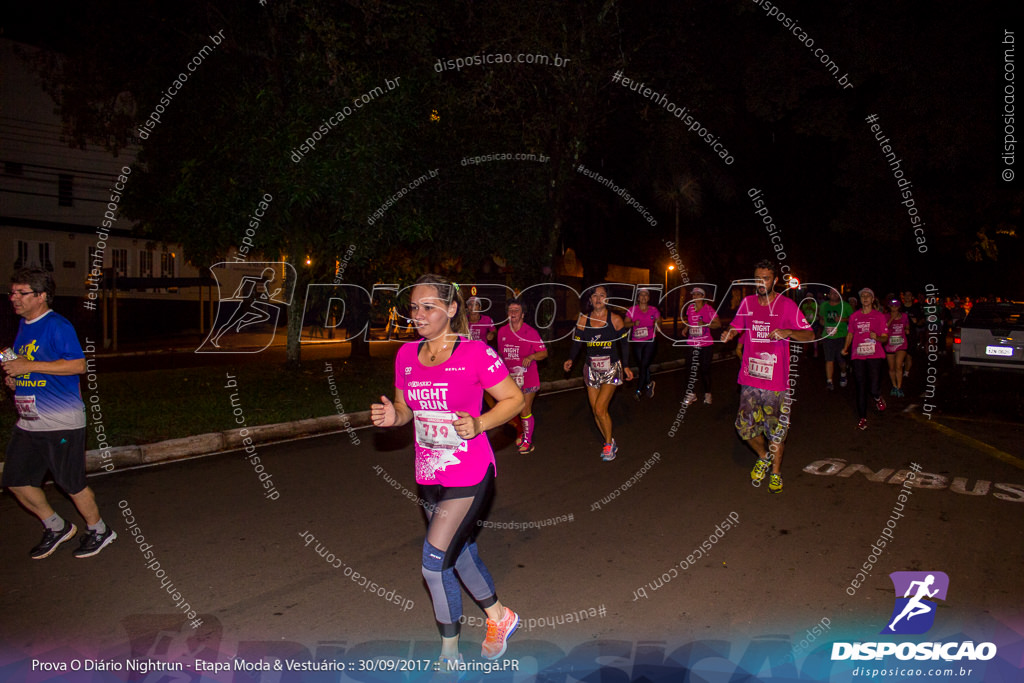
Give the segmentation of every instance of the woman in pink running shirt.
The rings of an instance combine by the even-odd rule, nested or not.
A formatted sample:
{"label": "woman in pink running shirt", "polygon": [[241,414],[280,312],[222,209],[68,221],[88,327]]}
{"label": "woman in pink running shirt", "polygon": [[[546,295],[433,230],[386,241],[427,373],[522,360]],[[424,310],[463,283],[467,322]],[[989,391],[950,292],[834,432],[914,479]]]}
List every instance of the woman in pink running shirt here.
{"label": "woman in pink running shirt", "polygon": [[[691,293],[693,300],[685,309],[685,321],[683,331],[688,337],[686,345],[694,348],[691,362],[698,367],[697,377],[701,380],[704,390],[704,403],[710,406],[712,402],[711,383],[711,368],[713,356],[713,338],[710,330],[720,328],[721,324],[713,308],[706,304],[705,289],[696,286]],[[694,403],[697,399],[696,393],[689,391],[684,400],[687,405]]]}
{"label": "woman in pink running shirt", "polygon": [[524,306],[521,300],[517,298],[507,302],[507,312],[510,323],[498,330],[498,352],[510,374],[523,393],[525,404],[520,414],[519,427],[520,433],[516,443],[521,454],[527,454],[534,450],[533,440],[534,420],[532,413],[532,406],[540,385],[539,372],[535,363],[548,357],[546,347],[537,330],[523,321]]}
{"label": "woman in pink running shirt", "polygon": [[904,377],[904,368],[907,361],[908,337],[910,324],[908,314],[901,311],[901,302],[893,296],[888,305],[887,325],[889,337],[885,347],[886,357],[890,379],[892,384],[890,395],[899,398],[903,398],[902,382]]}
{"label": "woman in pink running shirt", "polygon": [[852,345],[853,351],[851,360],[857,385],[857,408],[859,419],[857,428],[863,430],[867,429],[867,398],[869,391],[875,402],[876,408],[879,412],[885,411],[886,405],[881,395],[880,380],[885,361],[884,345],[889,337],[885,314],[880,311],[873,292],[870,288],[863,288],[859,293],[861,308],[851,315],[848,324],[848,330],[842,354],[849,355]]}
{"label": "woman in pink running shirt", "polygon": [[[378,428],[415,423],[416,476],[428,522],[422,555],[422,573],[429,589],[441,637],[441,665],[462,661],[458,643],[462,603],[461,582],[487,615],[487,629],[481,656],[494,660],[506,652],[506,639],[518,628],[519,616],[498,600],[492,578],[479,556],[473,534],[494,488],[495,460],[485,430],[505,423],[519,413],[524,403],[522,394],[496,353],[482,342],[469,339],[465,307],[457,285],[438,275],[423,275],[412,288],[409,316],[422,340],[401,345],[395,361],[395,398],[393,402],[385,396],[371,407],[371,419]],[[480,415],[481,400],[484,390],[496,399],[495,407]]]}
{"label": "woman in pink running shirt", "polygon": [[660,316],[658,309],[649,305],[650,291],[645,288],[639,288],[636,297],[636,304],[628,309],[626,315],[626,326],[631,328],[629,341],[631,351],[635,351],[638,359],[639,373],[639,382],[635,394],[637,400],[641,399],[641,394],[645,392],[648,398],[653,398],[655,386],[655,382],[651,379],[650,367],[654,358],[656,330]]}
{"label": "woman in pink running shirt", "polygon": [[495,337],[496,331],[493,321],[489,316],[481,314],[481,305],[480,300],[476,297],[471,297],[467,301],[469,333],[470,339],[483,341],[488,344],[494,341]]}

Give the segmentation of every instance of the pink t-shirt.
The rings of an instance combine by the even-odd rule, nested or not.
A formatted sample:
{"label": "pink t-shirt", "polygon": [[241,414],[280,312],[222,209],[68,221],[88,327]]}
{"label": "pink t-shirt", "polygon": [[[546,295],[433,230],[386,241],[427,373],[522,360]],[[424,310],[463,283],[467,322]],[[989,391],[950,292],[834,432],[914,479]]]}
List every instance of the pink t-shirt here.
{"label": "pink t-shirt", "polygon": [[848,332],[853,334],[851,349],[851,358],[858,359],[885,358],[885,353],[882,343],[869,337],[872,331],[879,336],[887,334],[886,316],[881,311],[873,310],[865,314],[861,308],[851,315],[848,325]]}
{"label": "pink t-shirt", "polygon": [[686,309],[686,322],[689,327],[688,338],[685,343],[686,346],[704,347],[713,344],[713,337],[708,326],[717,316],[713,308],[705,302],[701,309],[697,312],[695,304],[688,305]]}
{"label": "pink t-shirt", "polygon": [[655,323],[660,317],[659,311],[654,307],[649,305],[646,311],[642,311],[639,306],[633,306],[627,310],[627,315],[634,323],[630,333],[630,341],[639,342],[649,342],[654,340],[655,334]]}
{"label": "pink t-shirt", "polygon": [[904,350],[908,348],[907,335],[909,324],[909,319],[906,313],[901,313],[894,322],[890,316],[886,316],[889,338],[885,346],[885,353],[894,353],[899,350]]}
{"label": "pink t-shirt", "polygon": [[486,315],[481,315],[479,321],[475,323],[469,323],[469,335],[471,340],[481,340],[486,343],[488,335],[495,330],[492,319]]}
{"label": "pink t-shirt", "polygon": [[523,359],[532,354],[545,350],[546,348],[537,330],[526,323],[522,323],[518,331],[513,331],[511,325],[507,325],[499,329],[497,337],[499,354],[510,374],[521,389],[527,389],[539,387],[540,381],[536,362],[531,362],[530,366],[524,370],[522,366]]}
{"label": "pink t-shirt", "polygon": [[810,327],[796,304],[789,298],[779,295],[767,305],[759,304],[757,295],[750,295],[743,299],[731,324],[732,328],[746,330],[743,348],[743,356],[738,381],[742,385],[774,391],[784,391],[788,383],[790,354],[789,339],[770,341],[769,336],[772,330],[783,329],[805,330]]}
{"label": "pink t-shirt", "polygon": [[457,418],[454,411],[464,411],[475,417],[480,417],[483,390],[496,385],[509,375],[498,355],[483,342],[462,338],[449,359],[439,366],[426,367],[418,359],[418,343],[406,343],[399,349],[395,363],[395,385],[403,394],[407,405],[412,409],[416,443],[416,460],[415,471],[417,483],[427,485],[437,484],[448,487],[470,486],[479,483],[495,460],[487,436],[483,433],[468,441],[458,436],[452,424]]}

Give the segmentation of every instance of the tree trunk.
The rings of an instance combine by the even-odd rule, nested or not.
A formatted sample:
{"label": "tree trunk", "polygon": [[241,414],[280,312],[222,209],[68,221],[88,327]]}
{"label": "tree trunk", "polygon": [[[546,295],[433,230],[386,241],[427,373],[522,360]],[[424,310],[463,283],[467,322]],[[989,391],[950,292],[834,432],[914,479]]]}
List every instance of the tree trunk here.
{"label": "tree trunk", "polygon": [[[351,339],[351,345],[350,358],[368,359],[370,355],[370,346],[367,340],[369,334],[370,318],[370,308],[362,296],[348,296],[346,300],[346,333]],[[365,333],[361,330],[366,329]]]}
{"label": "tree trunk", "polygon": [[305,302],[305,293],[310,280],[309,270],[301,263],[297,263],[295,268],[296,276],[295,286],[293,292],[292,301],[287,310],[287,327],[286,368],[296,370],[301,368],[301,336]]}

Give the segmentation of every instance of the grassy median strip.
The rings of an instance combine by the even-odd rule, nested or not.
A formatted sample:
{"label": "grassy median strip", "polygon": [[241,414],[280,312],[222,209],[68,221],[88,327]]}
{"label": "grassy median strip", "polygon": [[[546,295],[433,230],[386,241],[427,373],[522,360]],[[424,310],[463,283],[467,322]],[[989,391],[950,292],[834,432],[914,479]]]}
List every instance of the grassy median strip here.
{"label": "grassy median strip", "polygon": [[[244,401],[247,426],[272,424],[337,414],[324,362],[331,363],[331,375],[342,403],[349,412],[362,412],[383,393],[391,397],[394,391],[394,357],[362,359],[307,360],[300,371],[288,370],[278,363],[225,364],[195,368],[124,372],[104,372],[101,358],[96,392],[90,392],[83,386],[83,398],[88,402],[92,393],[98,395],[102,408],[102,423],[110,447],[137,445],[236,428],[228,393],[224,391],[226,373],[234,374],[240,400]],[[561,366],[568,355],[569,341],[550,344],[550,358],[539,363],[542,382],[565,379]],[[8,393],[0,410],[0,438],[5,439],[17,419],[13,401]],[[685,357],[687,350],[661,343],[654,363]],[[88,449],[97,449],[96,435],[90,422]],[[570,376],[580,376],[578,362]],[[632,382],[626,389],[636,390]]]}
{"label": "grassy median strip", "polygon": [[[246,406],[246,416],[250,426],[277,423],[335,414],[335,407],[321,361],[307,361],[301,371],[290,371],[278,364],[249,363],[237,365],[228,364],[196,368],[124,372],[100,372],[97,391],[104,409],[102,418],[109,446],[137,445],[236,428],[228,393],[223,390],[227,371],[237,377],[237,390]],[[335,382],[347,408],[352,411],[367,410],[371,401],[382,392],[393,393],[393,359],[375,358],[360,361],[332,360]],[[17,419],[12,399],[8,396],[0,413],[0,434],[7,435]],[[98,445],[90,423],[88,449],[95,449]],[[90,392],[83,390],[83,398],[88,402]]]}

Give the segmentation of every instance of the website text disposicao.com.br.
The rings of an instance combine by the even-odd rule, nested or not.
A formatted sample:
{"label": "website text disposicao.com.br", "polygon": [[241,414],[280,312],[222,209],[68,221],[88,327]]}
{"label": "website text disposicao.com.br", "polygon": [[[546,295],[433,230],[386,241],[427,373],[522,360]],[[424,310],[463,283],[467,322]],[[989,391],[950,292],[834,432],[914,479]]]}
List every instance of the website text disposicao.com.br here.
{"label": "website text disposicao.com.br", "polygon": [[434,68],[439,73],[449,70],[461,71],[461,68],[497,64],[510,64],[514,63],[538,65],[549,65],[561,68],[565,66],[570,62],[570,58],[563,58],[558,55],[517,53],[514,57],[511,53],[489,53],[467,57],[463,57],[440,59],[435,63]]}

